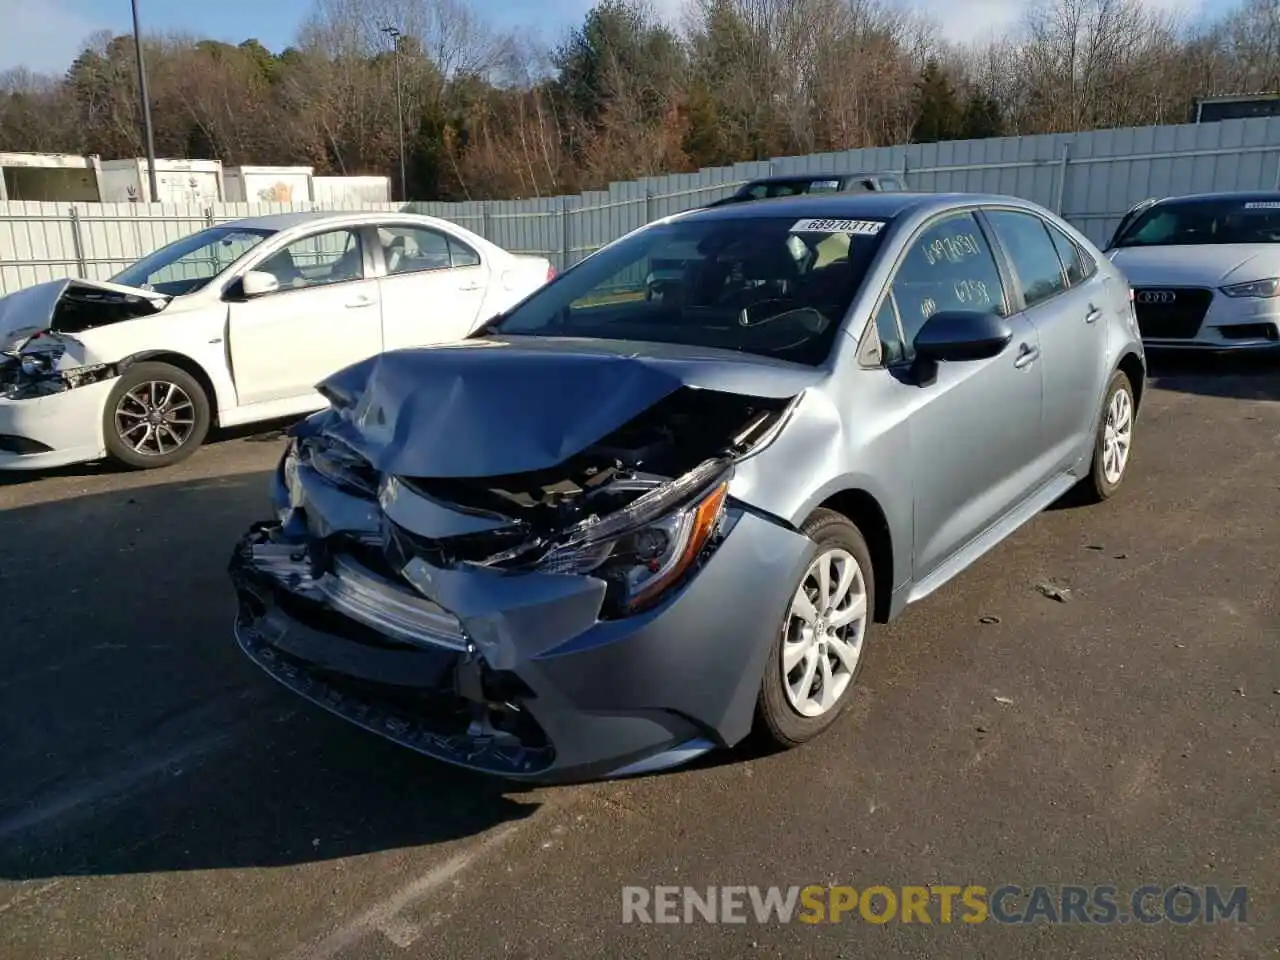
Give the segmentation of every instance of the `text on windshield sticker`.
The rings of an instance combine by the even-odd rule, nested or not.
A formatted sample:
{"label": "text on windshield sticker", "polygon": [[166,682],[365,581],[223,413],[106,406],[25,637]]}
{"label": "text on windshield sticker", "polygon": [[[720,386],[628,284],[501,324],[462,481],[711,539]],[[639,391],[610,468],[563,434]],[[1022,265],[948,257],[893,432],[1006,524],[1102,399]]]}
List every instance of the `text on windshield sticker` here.
{"label": "text on windshield sticker", "polygon": [[823,219],[804,219],[796,222],[792,227],[790,233],[820,233],[862,235],[874,235],[879,233],[886,224],[882,221]]}

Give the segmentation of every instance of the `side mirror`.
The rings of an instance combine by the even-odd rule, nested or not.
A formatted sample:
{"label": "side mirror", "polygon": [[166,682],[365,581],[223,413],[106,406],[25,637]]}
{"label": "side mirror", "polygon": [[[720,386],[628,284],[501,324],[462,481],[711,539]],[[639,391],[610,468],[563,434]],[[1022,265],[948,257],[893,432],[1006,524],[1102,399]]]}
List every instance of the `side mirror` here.
{"label": "side mirror", "polygon": [[916,335],[913,345],[916,356],[920,360],[934,362],[952,362],[985,359],[999,355],[1012,340],[1012,330],[1007,321],[996,314],[970,311],[942,311],[931,316]]}
{"label": "side mirror", "polygon": [[240,286],[244,296],[250,298],[279,291],[279,280],[272,274],[260,271],[250,271],[243,276]]}

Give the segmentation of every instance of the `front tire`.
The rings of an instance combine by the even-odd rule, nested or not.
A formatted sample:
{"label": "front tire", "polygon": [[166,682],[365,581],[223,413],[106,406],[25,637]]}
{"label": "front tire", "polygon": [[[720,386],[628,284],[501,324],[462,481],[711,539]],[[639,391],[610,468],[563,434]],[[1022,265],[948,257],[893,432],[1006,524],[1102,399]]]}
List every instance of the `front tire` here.
{"label": "front tire", "polygon": [[800,530],[817,544],[817,552],[796,586],[768,656],[757,704],[759,730],[774,744],[788,749],[815,738],[835,721],[847,703],[863,662],[867,630],[874,617],[874,575],[869,551],[859,529],[841,514],[827,509],[817,509]]}
{"label": "front tire", "polygon": [[1106,398],[1097,428],[1090,472],[1083,485],[1087,498],[1094,502],[1100,502],[1113,496],[1123,483],[1131,459],[1135,406],[1132,386],[1125,372],[1117,371],[1112,377],[1107,387]]}
{"label": "front tire", "polygon": [[209,400],[200,384],[184,370],[164,363],[144,362],[131,365],[120,378],[109,396],[104,413],[104,438],[109,459],[130,469],[149,469],[169,466],[188,458],[206,437],[211,421]]}

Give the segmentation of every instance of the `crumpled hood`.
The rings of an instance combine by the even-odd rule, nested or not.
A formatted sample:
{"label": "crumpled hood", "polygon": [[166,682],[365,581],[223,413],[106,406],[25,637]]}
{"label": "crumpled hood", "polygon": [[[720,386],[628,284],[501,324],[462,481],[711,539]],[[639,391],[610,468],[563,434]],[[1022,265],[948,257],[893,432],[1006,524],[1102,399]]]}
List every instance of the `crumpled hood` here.
{"label": "crumpled hood", "polygon": [[[64,278],[30,286],[0,299],[0,352],[7,352],[17,348],[35,333],[46,330],[67,334],[75,334],[90,328],[157,313],[165,308],[172,298],[155,292],[106,282]],[[58,309],[72,299],[78,308],[72,311]]]}
{"label": "crumpled hood", "polygon": [[1112,263],[1123,272],[1132,285],[1171,284],[1202,286],[1217,286],[1226,283],[1243,282],[1280,276],[1280,244],[1206,244],[1200,245],[1137,246],[1117,248],[1111,255]]}
{"label": "crumpled hood", "polygon": [[513,337],[480,339],[435,347],[387,352],[342,370],[317,386],[333,405],[323,431],[344,441],[382,473],[415,477],[456,478],[492,477],[548,469],[594,444],[682,386],[771,399],[792,398],[825,376],[819,369],[720,350],[608,341]]}

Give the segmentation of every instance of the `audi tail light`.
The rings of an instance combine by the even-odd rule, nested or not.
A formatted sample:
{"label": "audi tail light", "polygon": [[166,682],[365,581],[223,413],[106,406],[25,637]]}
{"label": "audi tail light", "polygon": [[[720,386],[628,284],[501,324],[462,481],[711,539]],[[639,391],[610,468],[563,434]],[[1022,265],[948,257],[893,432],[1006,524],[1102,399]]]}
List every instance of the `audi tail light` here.
{"label": "audi tail light", "polygon": [[548,283],[556,277],[557,273],[556,269],[553,265],[549,264],[545,280]]}

